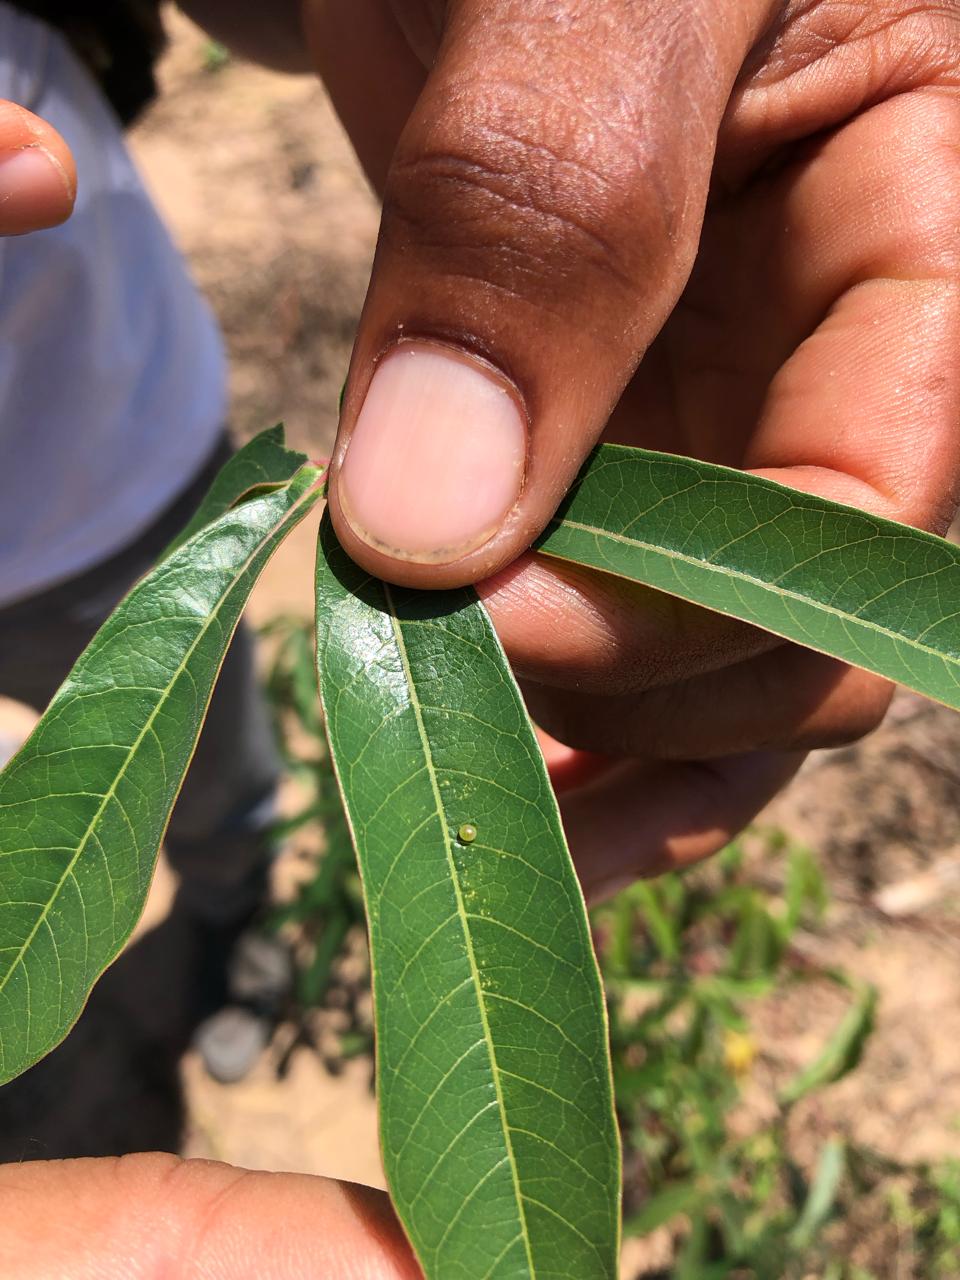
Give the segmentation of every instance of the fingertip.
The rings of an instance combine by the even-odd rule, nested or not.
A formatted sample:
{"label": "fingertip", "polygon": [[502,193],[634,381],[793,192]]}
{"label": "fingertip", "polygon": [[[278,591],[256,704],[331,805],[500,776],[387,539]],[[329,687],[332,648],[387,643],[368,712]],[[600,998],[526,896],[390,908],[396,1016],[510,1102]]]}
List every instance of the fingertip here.
{"label": "fingertip", "polygon": [[0,235],[18,235],[59,225],[72,214],[77,190],[77,175],[72,153],[61,135],[47,122],[15,103],[0,101]]}
{"label": "fingertip", "polygon": [[75,178],[53,154],[40,145],[31,145],[0,157],[0,235],[15,236],[60,225],[68,219],[73,210],[75,197]]}

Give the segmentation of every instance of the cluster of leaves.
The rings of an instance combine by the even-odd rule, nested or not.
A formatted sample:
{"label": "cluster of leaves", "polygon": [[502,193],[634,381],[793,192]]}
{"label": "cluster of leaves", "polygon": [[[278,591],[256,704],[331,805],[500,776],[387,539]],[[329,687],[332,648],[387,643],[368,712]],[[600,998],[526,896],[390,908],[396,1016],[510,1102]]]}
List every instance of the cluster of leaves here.
{"label": "cluster of leaves", "polygon": [[[633,886],[594,913],[595,933],[608,996],[617,1104],[625,1151],[625,1236],[669,1231],[674,1259],[661,1280],[704,1280],[732,1276],[748,1280],[782,1280],[816,1275],[828,1280],[874,1280],[881,1274],[946,1280],[960,1274],[960,1161],[904,1163],[879,1154],[839,1132],[826,1139],[811,1167],[795,1157],[797,1126],[790,1123],[793,1108],[856,1070],[874,1029],[877,992],[836,969],[811,962],[801,935],[822,929],[829,896],[818,863],[810,853],[776,832],[752,833],[750,859],[738,841],[708,867]],[[751,1006],[804,983],[830,984],[844,993],[849,1007],[808,1065],[774,1085],[772,1071],[765,1071],[763,1121],[744,1119],[744,1085],[753,1078],[764,1047],[751,1021]],[[849,1254],[866,1233],[875,1239],[865,1250],[877,1272],[853,1264]],[[896,1225],[896,1257],[881,1263],[891,1220]]]}
{"label": "cluster of leaves", "polygon": [[[428,1276],[498,1279],[571,1274],[582,1280],[612,1280],[618,1264],[620,1165],[603,994],[585,909],[536,737],[492,624],[474,592],[416,593],[375,581],[344,555],[326,518],[319,538],[315,586],[317,670],[324,724],[361,876],[370,941],[382,1147],[393,1200]],[[282,540],[323,497],[323,469],[285,448],[279,428],[253,441],[228,464],[189,530],[125,599],[88,647],[25,745],[0,778],[0,1083],[53,1048],[74,1023],[92,985],[129,936],[143,905],[163,831],[192,753],[224,653],[256,578]],[[541,552],[659,588],[910,685],[955,707],[960,706],[960,550],[937,538],[740,473],[667,455],[607,446],[596,451],[537,545]],[[742,944],[776,957],[786,944],[754,908],[745,909]],[[355,902],[347,894],[311,981],[315,992]],[[657,891],[645,889],[648,918]],[[835,1058],[813,1073],[841,1069]]]}

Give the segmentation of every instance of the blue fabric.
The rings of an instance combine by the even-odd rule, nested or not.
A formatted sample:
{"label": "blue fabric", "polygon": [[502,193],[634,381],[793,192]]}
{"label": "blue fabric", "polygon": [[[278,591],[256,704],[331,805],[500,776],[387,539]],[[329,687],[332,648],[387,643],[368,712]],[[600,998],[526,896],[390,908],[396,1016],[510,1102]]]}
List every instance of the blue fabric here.
{"label": "blue fabric", "polygon": [[219,332],[136,173],[114,112],[59,33],[0,2],[0,95],[31,109],[56,127],[72,147],[80,177],[75,215],[62,227],[0,242],[0,604],[24,597],[102,560],[149,525],[195,473],[213,447],[226,413],[226,370]]}

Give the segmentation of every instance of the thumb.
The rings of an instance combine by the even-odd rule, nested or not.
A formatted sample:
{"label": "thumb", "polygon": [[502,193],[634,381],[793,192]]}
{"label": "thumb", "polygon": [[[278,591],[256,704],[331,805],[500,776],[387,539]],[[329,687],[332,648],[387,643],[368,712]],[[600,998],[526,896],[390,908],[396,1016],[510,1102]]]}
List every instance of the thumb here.
{"label": "thumb", "polygon": [[29,111],[11,102],[0,100],[0,236],[13,236],[58,225],[67,219],[72,211],[76,194],[76,171],[69,147],[54,128]]}
{"label": "thumb", "polygon": [[771,9],[770,0],[591,0],[450,0],[436,61],[397,145],[387,179],[380,239],[349,378],[331,477],[330,506],[337,533],[351,556],[380,577],[415,587],[455,586],[491,574],[516,557],[541,531],[603,429],[624,387],[676,301],[690,270],[700,229],[719,123],[739,68]]}
{"label": "thumb", "polygon": [[155,1153],[114,1158],[38,1162],[0,1167],[0,1274],[7,1280],[135,1280],[138,1276],[202,1277],[206,1280],[297,1280],[309,1276],[354,1280],[416,1280],[421,1274],[385,1195],[363,1187],[312,1176],[250,1172],[221,1164]]}

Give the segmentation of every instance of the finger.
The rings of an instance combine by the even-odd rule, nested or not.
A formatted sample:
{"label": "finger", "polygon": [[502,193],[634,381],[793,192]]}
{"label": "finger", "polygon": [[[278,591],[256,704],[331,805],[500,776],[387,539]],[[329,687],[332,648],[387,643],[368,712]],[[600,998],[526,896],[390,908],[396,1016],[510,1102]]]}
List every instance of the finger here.
{"label": "finger", "polygon": [[516,674],[538,684],[602,695],[634,694],[729,666],[783,644],[781,638],[650,588],[577,565],[528,553],[477,586]]}
{"label": "finger", "polygon": [[884,103],[827,136],[809,140],[775,175],[757,180],[731,198],[714,200],[704,227],[697,263],[687,288],[639,373],[638,383],[664,377],[656,362],[660,356],[670,369],[683,368],[683,377],[674,377],[676,410],[660,433],[651,435],[651,395],[637,406],[644,388],[635,382],[613,425],[627,428],[627,443],[641,443],[741,467],[772,379],[801,343],[814,332],[838,300],[854,286],[868,280],[923,280],[950,272],[957,256],[953,212],[958,197],[956,156],[960,118],[955,103],[932,95],[915,94]]}
{"label": "finger", "polygon": [[775,39],[763,39],[752,51],[731,101],[719,136],[719,169],[723,185],[734,187],[769,163],[776,150],[805,138],[821,138],[874,103],[904,97],[916,89],[935,87],[948,93],[955,91],[959,40],[956,7],[938,0],[885,0],[875,4],[847,5],[828,0],[785,0]]}
{"label": "finger", "polygon": [[0,1168],[0,1274],[7,1280],[143,1280],[156,1276],[201,1276],[207,1280],[302,1280],[306,1276],[335,1276],[339,1280],[415,1280],[421,1276],[384,1195],[365,1188],[302,1175],[252,1173],[221,1164],[157,1154],[108,1159],[34,1163]]}
{"label": "finger", "polygon": [[752,470],[772,480],[940,534],[945,533],[956,511],[960,471],[956,426],[960,412],[960,364],[954,356],[960,342],[960,288],[957,281],[876,280],[852,290],[833,307],[827,319],[786,364],[773,383],[747,457]]}
{"label": "finger", "polygon": [[715,759],[756,750],[801,751],[849,744],[875,729],[887,711],[894,686],[878,677],[792,645],[782,645],[764,655],[716,672],[641,693],[605,697],[525,682],[522,690],[532,717],[552,736],[580,751],[665,760]]}
{"label": "finger", "polygon": [[[810,162],[769,186],[744,212],[765,247],[762,261],[774,301],[761,303],[764,281],[754,280],[755,307],[747,307],[733,337],[752,360],[764,347],[759,328],[773,309],[766,341],[774,362],[756,374],[763,394],[750,391],[744,399],[755,404],[738,427],[729,382],[724,396],[716,386],[703,393],[692,450],[739,466],[746,463],[785,483],[943,533],[955,510],[960,458],[956,430],[960,399],[958,291],[953,208],[957,202],[960,114],[953,102],[917,95],[882,105],[820,144]],[[604,578],[526,558],[481,587],[506,646],[520,673],[542,683],[606,693],[640,690],[708,672],[762,651],[759,633]],[[735,278],[749,276],[754,251],[730,236],[711,259],[733,275],[711,280],[719,296],[729,296]],[[712,313],[694,305],[685,318],[686,299],[670,322],[669,333]],[[721,332],[711,344],[720,372],[736,363]],[[691,359],[691,381],[709,372],[709,362]]]}
{"label": "finger", "polygon": [[580,879],[589,902],[602,900],[640,878],[687,867],[718,852],[742,830],[794,775],[805,757],[800,753],[759,752],[714,762],[694,762],[674,764],[620,763],[559,796],[563,822]]}
{"label": "finger", "polygon": [[880,105],[826,145],[822,158],[799,183],[792,210],[801,241],[796,294],[819,308],[823,319],[774,377],[742,463],[783,482],[865,507],[888,517],[943,533],[952,517],[960,484],[960,451],[956,429],[960,411],[960,261],[956,249],[955,209],[960,198],[960,113],[956,100],[920,92]]}
{"label": "finger", "polygon": [[53,127],[25,109],[11,102],[0,101],[0,236],[13,236],[58,225],[67,219],[72,211],[76,194],[76,171],[69,147]]}
{"label": "finger", "polygon": [[400,140],[388,178],[381,237],[352,365],[331,477],[331,511],[340,539],[355,558],[379,576],[417,586],[445,586],[481,578],[513,559],[542,528],[600,432],[641,356],[676,301],[695,254],[719,121],[742,58],[772,7],[768,0],[684,0],[679,6],[611,0],[588,6],[528,0],[452,0],[436,63]]}
{"label": "finger", "polygon": [[[426,68],[413,52],[388,5],[381,0],[303,0],[304,25],[314,61],[371,185],[382,197],[388,170],[402,125],[411,112],[426,80]],[[359,67],[366,68],[367,75],[356,74]]]}

